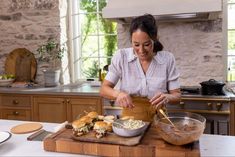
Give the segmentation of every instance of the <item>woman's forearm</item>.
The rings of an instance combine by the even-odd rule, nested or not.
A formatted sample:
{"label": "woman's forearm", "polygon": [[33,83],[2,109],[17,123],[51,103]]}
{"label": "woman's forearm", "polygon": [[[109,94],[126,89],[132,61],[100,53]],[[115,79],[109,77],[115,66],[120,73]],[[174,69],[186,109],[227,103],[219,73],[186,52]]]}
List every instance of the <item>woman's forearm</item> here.
{"label": "woman's forearm", "polygon": [[115,89],[112,87],[110,86],[112,85],[107,85],[107,82],[103,82],[103,86],[102,84],[100,91],[100,95],[105,98],[113,100],[117,100],[116,99],[118,96],[120,92],[120,91]]}
{"label": "woman's forearm", "polygon": [[165,94],[167,95],[168,103],[172,104],[176,104],[180,102],[181,97],[181,93],[179,92],[173,92],[175,93]]}

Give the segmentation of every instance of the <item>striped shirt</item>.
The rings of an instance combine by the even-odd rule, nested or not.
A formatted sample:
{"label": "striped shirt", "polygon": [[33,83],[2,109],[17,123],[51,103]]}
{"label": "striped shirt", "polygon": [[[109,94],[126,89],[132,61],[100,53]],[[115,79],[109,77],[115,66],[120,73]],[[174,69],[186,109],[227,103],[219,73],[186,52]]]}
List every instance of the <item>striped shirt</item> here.
{"label": "striped shirt", "polygon": [[153,58],[147,70],[146,75],[142,69],[140,62],[138,58],[134,53],[133,48],[124,48],[126,49],[121,49],[116,52],[113,57],[110,65],[109,70],[105,78],[107,80],[116,85],[119,80],[120,84],[119,90],[124,91],[130,94],[135,95],[142,96],[146,96],[151,99],[157,92],[161,92],[166,93],[170,90],[172,90],[180,88],[180,84],[178,80],[179,76],[178,70],[175,65],[175,59],[172,53],[165,51],[159,51]]}

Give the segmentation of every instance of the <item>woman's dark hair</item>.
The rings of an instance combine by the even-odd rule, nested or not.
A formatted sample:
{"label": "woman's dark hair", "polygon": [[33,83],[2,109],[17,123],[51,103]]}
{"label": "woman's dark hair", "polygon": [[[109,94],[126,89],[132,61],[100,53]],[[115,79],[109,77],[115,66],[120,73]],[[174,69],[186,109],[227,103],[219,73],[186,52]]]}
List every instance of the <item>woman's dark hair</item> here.
{"label": "woman's dark hair", "polygon": [[134,18],[131,23],[129,32],[131,37],[133,33],[139,29],[144,32],[148,34],[150,38],[154,41],[154,52],[161,51],[163,49],[163,45],[159,42],[157,38],[158,32],[158,31],[155,18],[151,15],[149,14],[145,14],[145,15]]}

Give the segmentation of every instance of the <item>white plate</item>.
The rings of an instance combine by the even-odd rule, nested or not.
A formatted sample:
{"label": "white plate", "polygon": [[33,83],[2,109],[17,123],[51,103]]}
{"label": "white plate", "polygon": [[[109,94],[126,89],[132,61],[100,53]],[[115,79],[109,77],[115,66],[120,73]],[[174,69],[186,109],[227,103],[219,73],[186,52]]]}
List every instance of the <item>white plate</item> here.
{"label": "white plate", "polygon": [[5,142],[9,139],[10,139],[11,135],[12,134],[6,131],[0,131],[0,144],[4,143]]}
{"label": "white plate", "polygon": [[14,79],[0,79],[0,87],[5,87],[9,86],[13,83]]}

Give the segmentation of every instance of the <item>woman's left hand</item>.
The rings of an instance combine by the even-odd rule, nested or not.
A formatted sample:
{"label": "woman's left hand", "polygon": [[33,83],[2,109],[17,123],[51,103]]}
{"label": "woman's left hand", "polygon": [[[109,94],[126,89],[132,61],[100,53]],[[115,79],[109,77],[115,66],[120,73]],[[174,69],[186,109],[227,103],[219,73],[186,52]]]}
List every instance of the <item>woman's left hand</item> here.
{"label": "woman's left hand", "polygon": [[165,106],[163,105],[166,105],[169,101],[168,94],[164,94],[164,93],[159,92],[155,94],[150,100],[150,102],[155,109],[158,110],[163,107]]}

